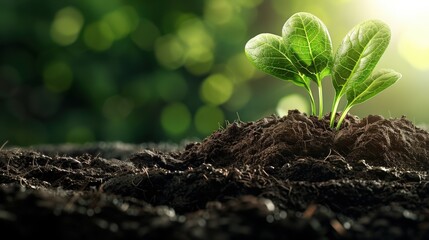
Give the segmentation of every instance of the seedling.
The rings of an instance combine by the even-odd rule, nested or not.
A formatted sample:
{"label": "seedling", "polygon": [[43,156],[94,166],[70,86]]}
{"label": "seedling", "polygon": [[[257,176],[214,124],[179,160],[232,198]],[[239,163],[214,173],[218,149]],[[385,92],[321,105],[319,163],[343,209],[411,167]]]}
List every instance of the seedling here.
{"label": "seedling", "polygon": [[[266,33],[260,34],[249,40],[245,47],[246,57],[260,70],[283,80],[290,81],[298,86],[304,87],[309,95],[312,115],[318,115],[320,120],[323,116],[323,97],[322,80],[327,76],[331,75],[335,93],[331,111],[330,126],[339,129],[345,117],[352,107],[373,97],[394,83],[401,78],[401,74],[389,69],[384,69],[372,72],[390,42],[390,28],[384,23],[378,20],[369,20],[361,23],[354,27],[345,37],[334,55],[332,49],[332,43],[328,30],[321,20],[309,13],[301,12],[293,15],[287,20],[283,27],[282,36]],[[341,99],[345,94],[347,102],[336,125],[336,112]],[[318,89],[318,101],[319,105],[317,111],[313,93],[310,86],[311,82],[315,82]]]}

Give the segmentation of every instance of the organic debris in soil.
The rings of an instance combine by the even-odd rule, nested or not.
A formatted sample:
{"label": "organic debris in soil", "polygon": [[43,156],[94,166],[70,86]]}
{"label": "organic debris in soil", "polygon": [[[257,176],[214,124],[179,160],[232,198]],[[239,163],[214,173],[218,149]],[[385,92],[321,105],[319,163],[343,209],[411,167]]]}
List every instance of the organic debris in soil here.
{"label": "organic debris in soil", "polygon": [[110,239],[164,238],[177,239],[368,239],[429,239],[429,185],[427,174],[429,167],[429,133],[415,126],[405,118],[389,119],[374,115],[361,119],[349,115],[340,131],[329,128],[329,115],[322,120],[291,110],[286,117],[271,116],[255,122],[235,122],[215,132],[202,141],[189,143],[182,148],[147,148],[148,145],[112,144],[101,143],[83,146],[62,145],[38,146],[26,148],[5,148],[0,151],[0,227],[5,236],[24,237],[50,236],[65,239],[97,238]]}

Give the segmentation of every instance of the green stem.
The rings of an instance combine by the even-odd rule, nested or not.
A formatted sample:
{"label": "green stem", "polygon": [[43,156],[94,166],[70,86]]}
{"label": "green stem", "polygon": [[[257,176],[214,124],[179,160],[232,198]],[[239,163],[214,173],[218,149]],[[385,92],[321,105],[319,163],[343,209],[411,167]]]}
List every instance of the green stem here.
{"label": "green stem", "polygon": [[353,105],[349,104],[348,104],[342,113],[336,127],[336,128],[338,131],[340,127],[347,114]]}
{"label": "green stem", "polygon": [[336,114],[337,110],[340,100],[339,95],[336,94],[334,98],[333,106],[332,106],[330,122],[330,127],[333,128],[335,123]]}
{"label": "green stem", "polygon": [[312,93],[310,89],[309,93],[310,97],[310,102],[312,111],[312,115],[316,115],[316,110],[315,101]]}
{"label": "green stem", "polygon": [[309,95],[310,99],[311,111],[311,115],[316,115],[316,110],[315,101],[311,90],[309,86],[307,85],[305,85],[305,89],[306,89]]}
{"label": "green stem", "polygon": [[320,79],[318,79],[318,87],[319,103],[319,119],[322,119],[323,115],[323,96],[322,85]]}

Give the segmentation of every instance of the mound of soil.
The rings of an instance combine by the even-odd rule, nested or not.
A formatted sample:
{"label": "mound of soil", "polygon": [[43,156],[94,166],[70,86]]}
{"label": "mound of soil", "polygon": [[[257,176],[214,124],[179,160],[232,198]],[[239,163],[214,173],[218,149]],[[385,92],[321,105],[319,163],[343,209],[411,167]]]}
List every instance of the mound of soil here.
{"label": "mound of soil", "polygon": [[21,238],[54,237],[61,239],[292,239],[429,239],[429,132],[415,126],[404,117],[397,119],[386,119],[380,116],[369,116],[362,119],[349,115],[340,131],[329,128],[329,115],[322,120],[291,110],[286,117],[271,116],[254,122],[235,122],[215,132],[202,141],[187,143],[183,146],[167,145],[136,145],[120,143],[98,143],[83,145],[43,145],[24,148],[12,147],[0,149],[0,227],[3,235]]}

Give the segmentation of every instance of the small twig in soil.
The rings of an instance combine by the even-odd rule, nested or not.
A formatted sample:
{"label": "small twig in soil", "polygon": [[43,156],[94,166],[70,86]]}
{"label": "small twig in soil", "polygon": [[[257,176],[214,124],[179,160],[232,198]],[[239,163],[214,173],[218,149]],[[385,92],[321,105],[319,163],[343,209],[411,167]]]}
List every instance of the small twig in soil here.
{"label": "small twig in soil", "polygon": [[[334,156],[336,155],[340,157],[340,159],[345,160],[344,158],[340,153],[333,149],[330,149],[328,155],[322,160],[325,161],[328,159],[330,158],[328,157]],[[334,154],[332,153],[333,151],[334,153]]]}
{"label": "small twig in soil", "polygon": [[326,161],[329,157],[330,155],[331,157],[332,149],[330,149],[328,154],[324,159],[323,161]]}

